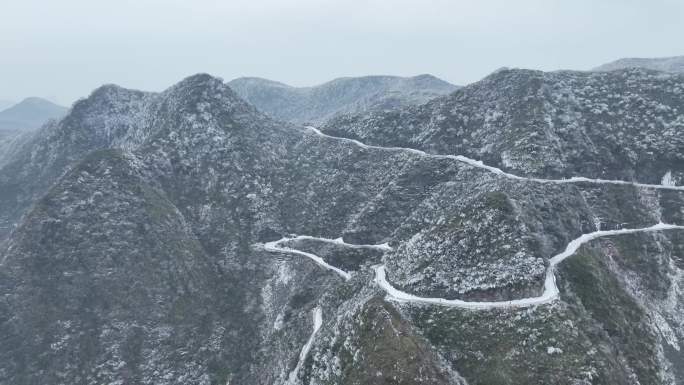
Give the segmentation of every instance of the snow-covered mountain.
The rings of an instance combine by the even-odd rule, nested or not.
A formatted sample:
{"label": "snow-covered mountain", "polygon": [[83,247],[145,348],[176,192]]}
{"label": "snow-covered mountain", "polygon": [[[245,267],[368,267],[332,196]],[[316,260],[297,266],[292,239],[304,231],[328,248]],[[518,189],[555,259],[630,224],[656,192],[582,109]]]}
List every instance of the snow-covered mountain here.
{"label": "snow-covered mountain", "polygon": [[614,178],[659,183],[666,172],[672,171],[680,185],[684,179],[684,120],[682,100],[684,75],[671,75],[649,70],[634,68],[611,72],[578,72],[566,71],[546,73],[528,70],[501,70],[446,97],[436,99],[424,105],[391,111],[376,111],[339,117],[330,121],[323,127],[323,131],[341,136],[356,138],[368,143],[418,148],[432,153],[465,155],[519,175],[560,178],[568,177]]}
{"label": "snow-covered mountain", "polygon": [[595,71],[610,71],[619,69],[634,68],[642,68],[660,71],[676,73],[684,73],[684,56],[677,56],[675,57],[653,58],[624,58],[608,63],[602,65],[593,69]]}
{"label": "snow-covered mountain", "polygon": [[260,78],[240,78],[229,82],[229,86],[241,97],[274,118],[295,123],[321,123],[335,115],[360,112],[371,109],[392,109],[409,105],[422,104],[433,98],[455,91],[458,87],[430,75],[420,75],[415,77],[375,76],[340,78],[317,86],[299,88]]}
{"label": "snow-covered mountain", "polygon": [[684,296],[679,288],[684,282],[684,192],[681,132],[684,78],[645,70],[588,73],[505,70],[426,104],[332,119],[319,129],[275,120],[240,98],[226,83],[208,75],[194,75],[161,93],[148,93],[105,85],[74,105],[67,116],[36,131],[0,163],[0,383],[314,384],[678,384],[684,379]]}

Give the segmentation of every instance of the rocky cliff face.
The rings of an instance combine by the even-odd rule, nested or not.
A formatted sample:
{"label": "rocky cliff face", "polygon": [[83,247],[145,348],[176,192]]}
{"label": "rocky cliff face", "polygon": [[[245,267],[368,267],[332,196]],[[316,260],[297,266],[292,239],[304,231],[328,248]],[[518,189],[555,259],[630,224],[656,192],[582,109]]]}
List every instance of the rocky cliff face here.
{"label": "rocky cliff face", "polygon": [[385,110],[426,103],[429,100],[455,91],[458,87],[430,75],[421,75],[407,78],[391,76],[372,76],[353,78],[339,78],[318,86],[298,88],[260,78],[238,78],[228,84],[241,97],[274,118],[295,123],[312,123],[319,124],[337,115],[362,112],[368,110]]}
{"label": "rocky cliff face", "polygon": [[[502,72],[450,96],[397,112],[334,120],[323,128],[335,138],[308,128],[275,121],[248,104],[220,80],[207,75],[194,75],[158,95],[105,86],[74,106],[67,118],[43,128],[8,156],[0,171],[0,213],[6,225],[0,256],[0,383],[243,384],[351,384],[682,383],[684,322],[681,318],[684,232],[676,229],[605,236],[584,244],[548,276],[552,258],[583,233],[624,228],[645,228],[659,222],[684,225],[684,191],[673,185],[682,180],[677,123],[681,118],[683,78],[640,71],[617,72],[610,75],[550,74],[516,70]],[[512,177],[474,163],[390,146],[420,147],[433,153],[477,155],[511,171],[548,178],[561,174],[591,176],[649,183],[670,171],[666,187],[589,181],[563,182]],[[551,87],[582,94],[570,121],[552,126],[544,117]],[[605,95],[637,104],[608,104],[615,136],[603,138],[583,106],[598,104]],[[591,142],[593,147],[547,167],[544,155],[525,164],[526,151],[563,153]],[[508,306],[505,302],[541,296],[549,276],[561,294],[535,306]],[[378,284],[377,265],[384,265],[389,285],[414,297],[402,301]],[[615,158],[628,149],[644,159],[618,169]],[[654,143],[626,122],[641,120],[661,123],[645,127]],[[506,163],[493,155],[499,150],[518,156],[518,163]],[[466,304],[447,305],[431,298],[460,299]],[[374,143],[378,148],[345,139],[343,135]],[[500,114],[496,124],[483,117]]]}

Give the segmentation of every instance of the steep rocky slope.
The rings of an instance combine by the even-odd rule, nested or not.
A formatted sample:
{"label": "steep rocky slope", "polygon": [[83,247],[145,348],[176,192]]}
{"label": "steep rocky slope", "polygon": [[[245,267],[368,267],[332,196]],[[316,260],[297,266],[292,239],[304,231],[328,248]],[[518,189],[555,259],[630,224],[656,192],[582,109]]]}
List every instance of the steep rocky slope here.
{"label": "steep rocky slope", "polygon": [[229,85],[241,97],[274,118],[295,123],[321,123],[336,115],[378,109],[383,110],[424,103],[433,98],[455,91],[458,87],[430,75],[421,75],[407,78],[391,76],[372,76],[353,78],[340,78],[317,86],[299,88],[260,78],[241,78],[230,81]]}
{"label": "steep rocky slope", "polygon": [[0,184],[0,242],[2,241],[28,207],[46,191],[71,165],[80,160],[90,152],[98,149],[114,147],[124,148],[131,143],[138,143],[146,133],[141,127],[145,125],[145,115],[149,106],[146,100],[147,94],[141,92],[125,90],[115,86],[104,86],[97,90],[87,99],[77,102],[67,116],[58,122],[50,122],[39,130],[23,136],[20,141],[12,140],[7,147],[13,151],[0,158]]}
{"label": "steep rocky slope", "polygon": [[[197,74],[161,93],[144,93],[107,85],[75,105],[67,117],[40,130],[0,166],[0,213],[8,227],[0,253],[0,383],[309,384],[355,384],[680,383],[684,326],[681,316],[684,240],[682,229],[602,237],[584,244],[553,275],[561,296],[534,307],[508,307],[504,302],[541,295],[551,258],[579,236],[600,229],[645,228],[661,221],[684,225],[684,193],[676,187],[585,182],[553,183],[511,177],[466,162],[405,149],[370,147],[269,118],[244,101],[219,79]],[[503,306],[472,309],[393,299],[376,282],[377,265],[384,265],[390,284],[419,298],[436,297],[469,301],[503,301]],[[516,107],[521,111],[536,109],[537,87],[525,88],[527,71],[476,84],[490,96],[514,86],[532,94]],[[411,111],[427,111],[475,91],[466,90]],[[395,131],[383,137],[370,125],[366,138],[377,143],[393,143]],[[665,160],[652,166],[665,165],[676,182],[681,178],[675,162],[658,152]],[[508,150],[515,153],[527,149],[525,142],[508,141]],[[312,236],[287,240],[277,248],[273,242],[294,233]],[[604,178],[621,178],[624,173],[607,168]],[[644,115],[669,118],[669,112],[655,109]],[[684,85],[677,77],[667,79],[675,89]],[[531,135],[538,127],[520,120]],[[347,125],[327,132],[351,133]],[[678,93],[672,93],[672,106],[682,102]],[[431,127],[429,116],[418,128]],[[664,136],[662,125],[652,129]]]}
{"label": "steep rocky slope", "polygon": [[684,73],[684,56],[675,56],[677,57],[653,58],[625,58],[601,65],[593,69],[593,71],[610,71],[629,68],[643,68],[653,70],[676,73]]}

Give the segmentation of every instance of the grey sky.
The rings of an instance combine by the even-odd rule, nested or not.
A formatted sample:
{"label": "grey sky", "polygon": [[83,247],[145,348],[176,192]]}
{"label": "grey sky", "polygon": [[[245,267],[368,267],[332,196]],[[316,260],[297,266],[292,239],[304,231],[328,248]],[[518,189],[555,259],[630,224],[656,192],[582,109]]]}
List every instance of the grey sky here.
{"label": "grey sky", "polygon": [[18,100],[27,96],[46,96],[66,105],[105,82],[146,90],[160,90],[193,73],[207,72],[227,80],[241,76],[259,76],[297,85],[313,85],[336,77],[375,74],[411,75],[430,73],[457,84],[471,83],[502,66],[545,69],[586,69],[622,57],[650,57],[684,55],[684,0],[412,0],[191,0],[59,0],[0,0],[0,99]]}

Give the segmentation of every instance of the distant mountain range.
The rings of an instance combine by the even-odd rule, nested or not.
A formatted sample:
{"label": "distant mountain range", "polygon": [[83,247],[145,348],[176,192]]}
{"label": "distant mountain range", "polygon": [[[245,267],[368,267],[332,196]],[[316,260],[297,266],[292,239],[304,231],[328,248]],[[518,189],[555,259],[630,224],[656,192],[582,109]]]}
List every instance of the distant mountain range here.
{"label": "distant mountain range", "polygon": [[56,119],[65,115],[68,109],[41,98],[30,97],[10,107],[0,110],[0,130],[17,130],[34,129],[39,127],[50,119]]}
{"label": "distant mountain range", "polygon": [[431,75],[420,75],[413,77],[381,76],[349,77],[336,79],[314,87],[294,87],[281,83],[265,79],[248,77],[235,79],[228,84],[239,96],[270,116],[277,119],[295,123],[321,123],[338,114],[362,112],[371,109],[393,109],[406,106],[422,104],[436,97],[448,94],[460,88]]}
{"label": "distant mountain range", "polygon": [[593,69],[595,71],[609,71],[628,68],[642,68],[667,72],[678,73],[684,73],[684,56],[678,56],[674,57],[654,58],[622,58],[609,63],[604,64]]}

